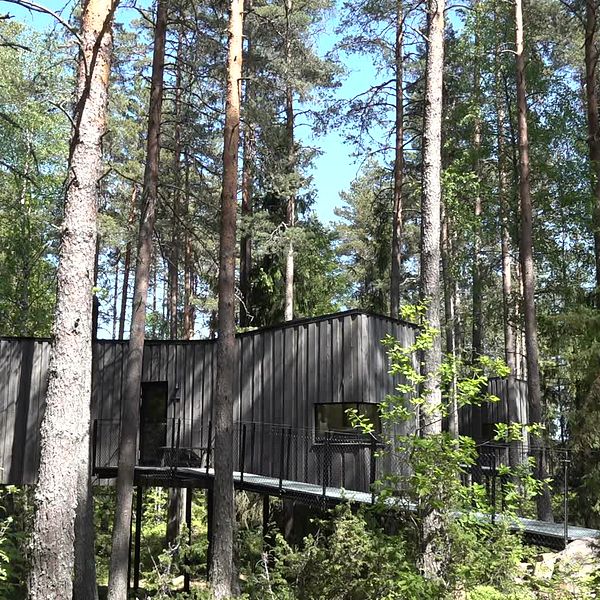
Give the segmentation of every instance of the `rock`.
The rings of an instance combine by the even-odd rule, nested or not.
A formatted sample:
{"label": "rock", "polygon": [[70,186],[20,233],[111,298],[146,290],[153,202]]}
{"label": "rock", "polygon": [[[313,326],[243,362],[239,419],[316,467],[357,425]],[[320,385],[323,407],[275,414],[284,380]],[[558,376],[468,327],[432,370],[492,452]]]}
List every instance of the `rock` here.
{"label": "rock", "polygon": [[569,543],[565,549],[557,554],[557,572],[563,575],[569,575],[575,578],[580,579],[589,576],[600,568],[600,548],[598,545],[598,541],[591,538],[583,538]]}
{"label": "rock", "polygon": [[574,597],[582,600],[595,597],[590,587],[591,581],[600,568],[600,547],[597,540],[589,538],[583,538],[572,542],[562,551],[556,555],[555,576],[556,580],[561,582],[564,589]]}
{"label": "rock", "polygon": [[559,555],[555,553],[542,553],[534,566],[534,576],[539,579],[546,580],[550,580],[553,576],[556,563]]}

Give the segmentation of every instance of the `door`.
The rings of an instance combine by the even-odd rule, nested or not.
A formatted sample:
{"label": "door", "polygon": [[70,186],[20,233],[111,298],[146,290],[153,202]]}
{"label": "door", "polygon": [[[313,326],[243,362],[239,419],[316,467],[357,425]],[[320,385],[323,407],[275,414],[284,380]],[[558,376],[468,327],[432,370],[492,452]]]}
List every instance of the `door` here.
{"label": "door", "polygon": [[142,387],[142,395],[140,419],[140,464],[147,466],[156,466],[160,465],[164,449],[167,444],[167,420],[168,382],[143,382]]}

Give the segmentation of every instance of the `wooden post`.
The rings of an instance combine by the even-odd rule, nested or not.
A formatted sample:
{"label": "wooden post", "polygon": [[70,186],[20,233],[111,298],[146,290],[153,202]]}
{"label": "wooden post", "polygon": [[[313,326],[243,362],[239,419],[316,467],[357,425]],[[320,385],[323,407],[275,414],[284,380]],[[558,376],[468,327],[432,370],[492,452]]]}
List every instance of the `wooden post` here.
{"label": "wooden post", "polygon": [[141,538],[142,515],[143,509],[143,486],[137,486],[135,516],[135,530],[134,553],[134,592],[137,592],[139,588],[140,572],[140,560]]}
{"label": "wooden post", "polygon": [[210,577],[210,569],[212,560],[213,542],[213,490],[209,488],[206,495],[207,499],[207,535],[208,539],[207,558],[206,577],[208,581]]}
{"label": "wooden post", "polygon": [[263,554],[269,566],[272,566],[273,558],[271,551],[274,547],[274,538],[269,528],[270,518],[270,498],[268,494],[263,496],[262,518],[263,540]]}
{"label": "wooden post", "polygon": [[[193,496],[194,488],[190,487],[186,491],[185,517],[188,534],[188,546],[191,547],[192,541],[192,514]],[[190,570],[191,564],[188,556],[186,559],[186,567],[184,573],[184,592],[190,593]]]}

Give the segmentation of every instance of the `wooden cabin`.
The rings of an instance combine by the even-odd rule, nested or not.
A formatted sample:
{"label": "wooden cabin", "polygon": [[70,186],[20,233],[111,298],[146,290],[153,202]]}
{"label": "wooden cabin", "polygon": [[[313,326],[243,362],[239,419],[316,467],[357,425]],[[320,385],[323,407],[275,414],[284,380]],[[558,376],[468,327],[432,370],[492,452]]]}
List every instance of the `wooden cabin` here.
{"label": "wooden cabin", "polygon": [[[389,374],[386,352],[380,341],[389,333],[408,346],[414,341],[417,328],[412,324],[356,310],[315,318],[298,320],[237,335],[235,373],[235,421],[245,424],[243,454],[260,465],[246,464],[248,469],[257,468],[266,474],[275,472],[281,456],[281,431],[295,432],[293,442],[288,432],[288,444],[295,444],[295,462],[306,452],[318,453],[320,439],[330,430],[343,432],[350,429],[345,409],[356,408],[364,414],[375,415],[374,405],[393,392],[397,383]],[[140,464],[159,464],[168,448],[186,448],[199,462],[208,460],[201,455],[210,449],[210,433],[216,374],[216,342],[212,340],[188,341],[146,341],[144,353],[141,397]],[[30,484],[35,482],[39,459],[40,425],[44,407],[50,346],[49,340],[24,338],[0,338],[0,484]],[[94,345],[92,403],[94,466],[102,469],[116,466],[121,406],[127,362],[127,341],[99,340]],[[348,449],[348,457],[340,450],[341,467],[351,482],[364,467],[364,456]],[[482,424],[506,420],[506,406],[503,402],[482,409]],[[461,433],[470,434],[470,416],[465,412],[461,417]],[[502,398],[507,398],[502,381],[492,382],[492,390]],[[526,396],[521,393],[520,400],[526,422]],[[301,438],[311,446],[302,448]]]}

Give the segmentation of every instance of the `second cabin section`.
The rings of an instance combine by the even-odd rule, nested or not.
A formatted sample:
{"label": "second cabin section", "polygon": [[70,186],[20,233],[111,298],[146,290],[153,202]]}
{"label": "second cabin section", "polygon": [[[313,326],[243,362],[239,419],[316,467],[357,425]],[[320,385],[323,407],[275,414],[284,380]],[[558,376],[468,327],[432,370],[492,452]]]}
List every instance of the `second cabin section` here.
{"label": "second cabin section", "polygon": [[[289,478],[309,477],[309,462],[344,471],[344,484],[355,486],[366,477],[369,466],[364,447],[367,441],[352,428],[346,410],[353,408],[370,417],[378,426],[377,403],[393,392],[397,382],[389,374],[389,362],[381,340],[390,333],[407,346],[414,342],[417,329],[412,324],[354,311],[314,319],[305,319],[237,335],[234,380],[235,466],[247,471],[275,476],[284,468]],[[145,344],[140,412],[139,463],[144,466],[163,466],[174,463],[201,468],[212,465],[212,419],[216,390],[216,340],[197,341],[149,341]],[[127,342],[98,341],[93,391],[95,452],[94,461],[99,476],[112,475],[117,464],[119,419],[127,360]]]}

